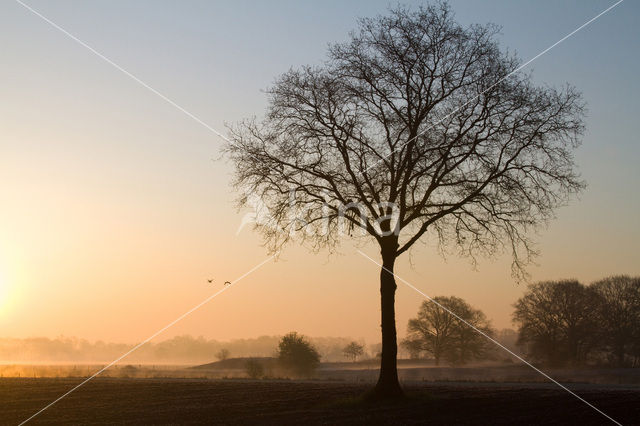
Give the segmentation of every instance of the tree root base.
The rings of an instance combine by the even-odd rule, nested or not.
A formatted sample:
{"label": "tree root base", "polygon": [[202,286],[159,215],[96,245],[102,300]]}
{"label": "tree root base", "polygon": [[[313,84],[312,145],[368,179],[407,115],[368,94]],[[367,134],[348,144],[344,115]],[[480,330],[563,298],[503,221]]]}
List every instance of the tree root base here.
{"label": "tree root base", "polygon": [[367,402],[394,401],[397,401],[406,399],[406,396],[404,392],[398,384],[389,385],[383,384],[378,383],[375,387],[363,395],[364,400]]}

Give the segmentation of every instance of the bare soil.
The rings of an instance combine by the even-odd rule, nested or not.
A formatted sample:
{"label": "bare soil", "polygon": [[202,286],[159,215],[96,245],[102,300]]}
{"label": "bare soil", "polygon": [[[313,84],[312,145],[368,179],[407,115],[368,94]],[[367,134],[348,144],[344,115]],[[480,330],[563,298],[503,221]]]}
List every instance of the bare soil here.
{"label": "bare soil", "polygon": [[[606,418],[570,394],[552,385],[513,383],[415,383],[403,385],[409,398],[402,401],[382,403],[366,403],[361,397],[372,385],[342,382],[271,380],[148,379],[104,378],[97,377],[32,420],[33,424],[356,424],[457,424],[504,425],[577,424],[582,425],[611,424]],[[0,424],[18,424],[83,380],[79,378],[4,378],[0,380]],[[640,389],[633,386],[570,385],[576,393],[624,425],[640,424]]]}

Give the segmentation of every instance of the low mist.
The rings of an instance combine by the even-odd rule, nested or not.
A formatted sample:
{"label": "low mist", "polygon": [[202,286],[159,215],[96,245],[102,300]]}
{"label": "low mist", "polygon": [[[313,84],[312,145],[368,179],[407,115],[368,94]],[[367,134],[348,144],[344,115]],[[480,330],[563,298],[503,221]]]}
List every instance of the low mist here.
{"label": "low mist", "polygon": [[[237,339],[226,342],[184,335],[156,343],[151,342],[147,343],[122,360],[121,364],[136,364],[191,365],[213,362],[218,360],[220,351],[224,349],[228,351],[227,358],[246,357],[270,357],[274,355],[281,336],[264,336],[248,339]],[[0,364],[77,364],[108,363],[130,350],[136,344],[116,343],[109,343],[101,341],[91,342],[87,340],[73,337],[60,337],[53,339],[40,337],[36,338],[0,338]],[[336,337],[309,338],[320,354],[323,362],[338,362],[346,360],[342,349],[354,339]],[[376,349],[377,345],[371,345],[372,352]],[[375,356],[375,352],[366,355]]]}

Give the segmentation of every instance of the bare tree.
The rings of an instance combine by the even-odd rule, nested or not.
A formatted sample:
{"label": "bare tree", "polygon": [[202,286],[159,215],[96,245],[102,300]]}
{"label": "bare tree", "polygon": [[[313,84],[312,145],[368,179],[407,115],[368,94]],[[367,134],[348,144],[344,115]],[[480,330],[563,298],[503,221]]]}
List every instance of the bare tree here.
{"label": "bare tree", "polygon": [[513,316],[514,322],[519,325],[519,344],[528,346],[528,351],[532,357],[546,361],[549,365],[560,365],[568,362],[573,365],[585,363],[588,353],[597,345],[599,323],[597,314],[598,302],[597,294],[591,289],[574,280],[542,282],[530,285],[527,292],[516,302]]}
{"label": "bare tree", "polygon": [[476,330],[482,331],[485,335],[492,336],[495,334],[490,322],[482,311],[474,308],[462,299],[455,297],[449,297],[449,304],[444,304],[450,311],[456,314],[451,337],[451,344],[446,347],[445,356],[449,363],[456,365],[463,365],[475,360],[483,359],[488,355],[489,349],[493,347],[488,339]]}
{"label": "bare tree", "polygon": [[343,349],[343,354],[354,362],[356,362],[357,358],[362,355],[363,355],[364,351],[364,346],[354,341],[350,343]]}
{"label": "bare tree", "polygon": [[[407,339],[419,343],[422,349],[432,355],[436,365],[439,365],[447,347],[452,344],[452,339],[455,317],[448,312],[432,302],[424,301],[421,306],[418,312],[417,318],[410,319],[407,327],[408,335]],[[447,306],[448,298],[442,297],[437,297],[433,299],[444,306]]]}
{"label": "bare tree", "polygon": [[591,286],[600,297],[599,312],[599,328],[601,332],[600,341],[604,345],[603,349],[610,351],[618,367],[623,367],[634,363],[626,360],[633,357],[634,347],[640,339],[640,277],[633,278],[628,276],[612,276],[593,283]]}
{"label": "bare tree", "polygon": [[488,340],[468,325],[470,324],[489,335],[493,334],[490,324],[482,311],[475,309],[462,299],[457,297],[446,297],[440,296],[434,298],[435,303],[428,301],[424,301],[419,309],[417,317],[408,321],[408,335],[406,341],[413,342],[414,346],[419,344],[421,349],[431,354],[434,358],[435,364],[439,365],[442,358],[446,358],[452,364],[464,364],[472,360],[481,358],[486,353]]}
{"label": "bare tree", "polygon": [[268,91],[269,105],[264,121],[247,120],[231,128],[227,152],[236,167],[236,186],[243,191],[238,203],[244,207],[256,196],[269,215],[255,224],[274,253],[292,239],[316,249],[336,246],[345,226],[379,243],[383,266],[380,274],[382,353],[380,374],[374,395],[381,397],[402,395],[397,376],[397,344],[394,306],[396,285],[393,273],[396,259],[424,237],[437,238],[442,249],[452,249],[473,259],[478,255],[492,255],[506,248],[513,254],[513,272],[518,275],[534,253],[528,231],[552,218],[554,210],[584,186],[574,170],[572,154],[583,130],[581,95],[568,86],[560,90],[535,86],[527,75],[517,72],[518,59],[500,50],[495,25],[460,26],[446,2],[413,11],[398,6],[386,16],[363,20],[347,42],[332,45],[323,64],[293,69],[279,77]]}
{"label": "bare tree", "polygon": [[229,358],[230,354],[230,352],[228,349],[224,348],[221,348],[216,354],[216,358],[221,361],[223,361]]}

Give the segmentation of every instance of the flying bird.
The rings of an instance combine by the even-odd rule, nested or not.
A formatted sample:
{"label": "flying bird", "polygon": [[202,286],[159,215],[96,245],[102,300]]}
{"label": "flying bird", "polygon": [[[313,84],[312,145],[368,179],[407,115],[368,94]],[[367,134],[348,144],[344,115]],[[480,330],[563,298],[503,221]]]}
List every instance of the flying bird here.
{"label": "flying bird", "polygon": [[224,285],[229,285],[232,283],[229,281],[225,281]]}
{"label": "flying bird", "polygon": [[213,279],[208,279],[208,281],[207,279],[208,283],[212,283],[213,281]]}

